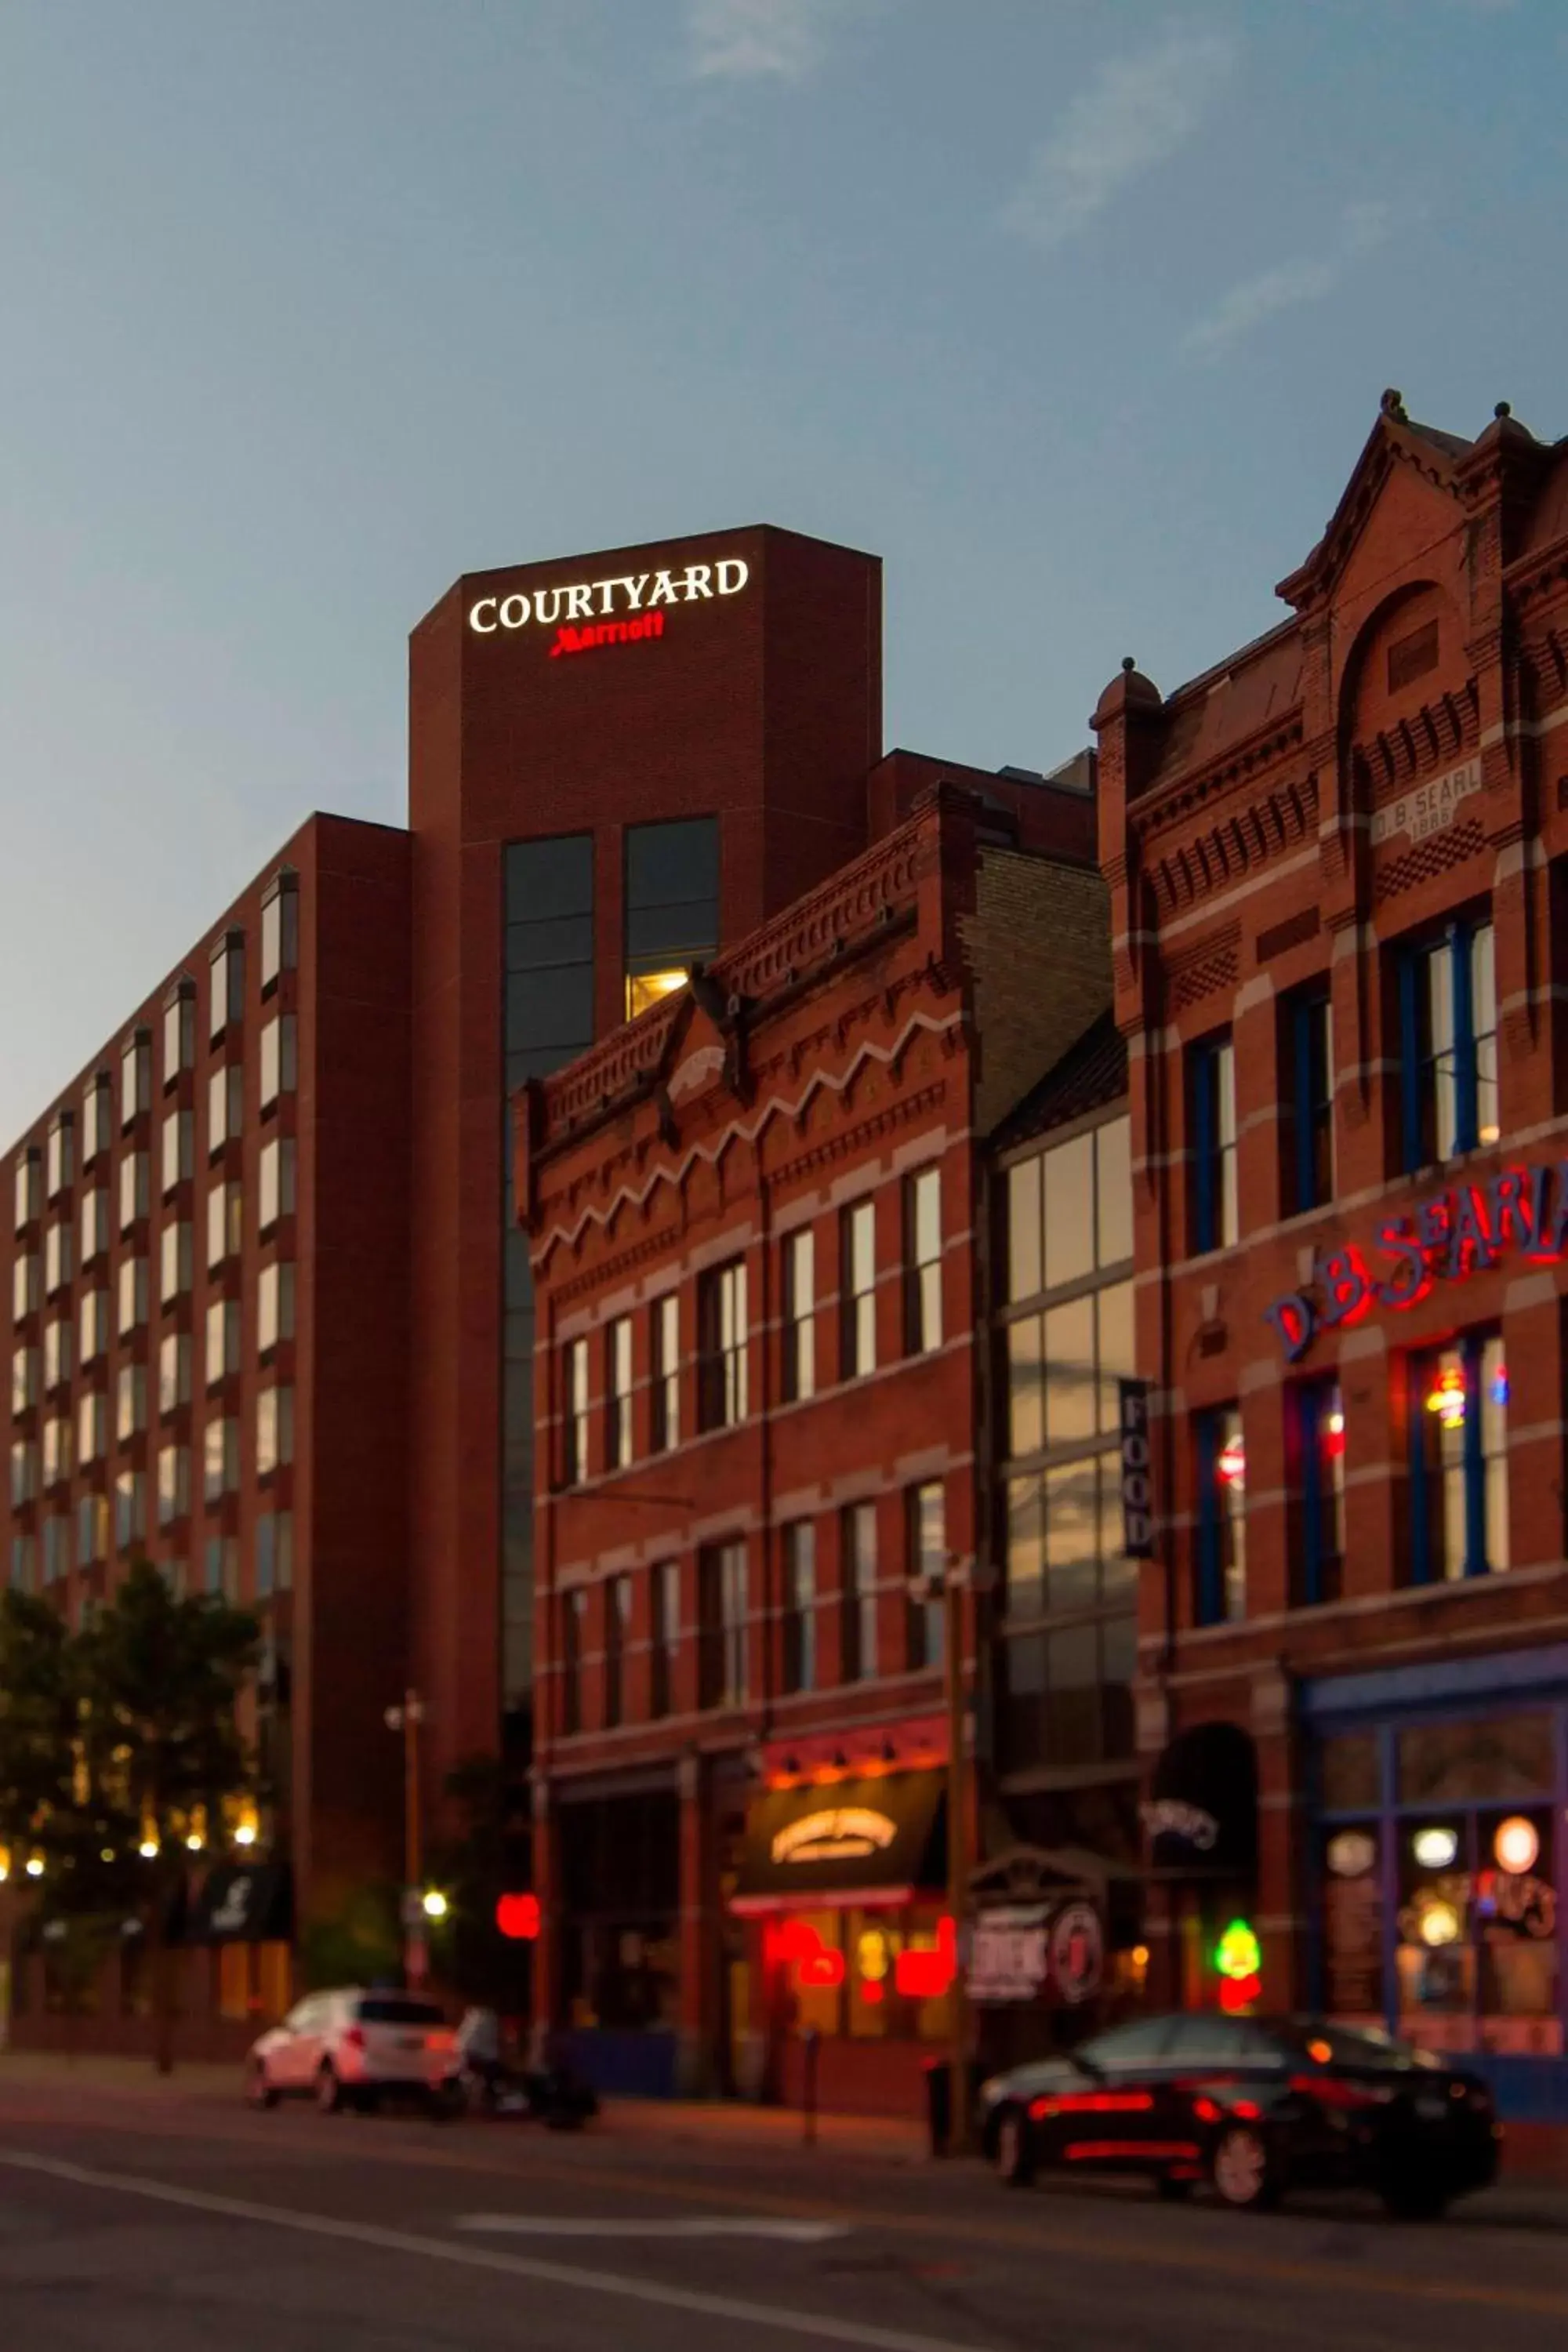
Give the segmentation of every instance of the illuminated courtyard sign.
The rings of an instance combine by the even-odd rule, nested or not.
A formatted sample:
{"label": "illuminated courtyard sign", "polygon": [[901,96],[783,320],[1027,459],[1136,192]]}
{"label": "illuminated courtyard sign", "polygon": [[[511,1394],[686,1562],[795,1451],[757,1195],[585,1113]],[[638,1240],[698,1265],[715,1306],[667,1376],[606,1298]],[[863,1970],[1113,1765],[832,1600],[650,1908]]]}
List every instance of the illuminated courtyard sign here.
{"label": "illuminated courtyard sign", "polygon": [[[609,642],[596,625],[634,615],[655,616],[660,621],[658,630],[629,624],[627,636],[662,634],[662,608],[738,594],[748,585],[750,565],[742,558],[731,557],[669,569],[479,598],[469,608],[467,625],[476,634],[514,632],[537,624],[562,630],[574,640],[588,633],[595,642]],[[578,642],[564,646],[558,642],[552,652],[584,650]]]}

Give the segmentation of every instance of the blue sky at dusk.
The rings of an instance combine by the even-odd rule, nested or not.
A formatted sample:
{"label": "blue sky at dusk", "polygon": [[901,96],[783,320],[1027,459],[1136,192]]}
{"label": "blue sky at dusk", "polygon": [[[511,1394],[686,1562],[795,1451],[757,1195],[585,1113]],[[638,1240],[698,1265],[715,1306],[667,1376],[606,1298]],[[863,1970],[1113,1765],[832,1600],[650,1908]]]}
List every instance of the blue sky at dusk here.
{"label": "blue sky at dusk", "polygon": [[1087,712],[1125,652],[1168,688],[1279,617],[1271,585],[1306,554],[1391,383],[1422,420],[1473,434],[1502,397],[1543,438],[1567,432],[1568,8],[1562,0],[1258,0],[1172,8],[1131,0],[7,0],[0,35],[0,1146],[36,1114],[311,807],[402,819],[405,634],[458,572],[764,519],[880,551],[887,564],[887,740],[981,764],[1054,765],[1085,740]]}

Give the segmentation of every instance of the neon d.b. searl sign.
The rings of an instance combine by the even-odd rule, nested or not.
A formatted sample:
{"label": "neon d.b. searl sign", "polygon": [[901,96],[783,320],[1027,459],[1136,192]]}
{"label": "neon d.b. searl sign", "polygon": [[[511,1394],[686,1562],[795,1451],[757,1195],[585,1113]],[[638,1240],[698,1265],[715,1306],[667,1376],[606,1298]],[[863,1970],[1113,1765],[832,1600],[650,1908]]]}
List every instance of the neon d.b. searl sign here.
{"label": "neon d.b. searl sign", "polygon": [[1568,1160],[1501,1170],[1489,1182],[1457,1186],[1418,1204],[1412,1212],[1391,1214],[1375,1225],[1371,1244],[1381,1263],[1374,1268],[1355,1242],[1317,1255],[1310,1288],[1281,1295],[1265,1309],[1264,1318],[1275,1330],[1288,1362],[1300,1360],[1321,1328],[1354,1325],[1374,1307],[1406,1311],[1426,1298],[1436,1280],[1458,1280],[1498,1263],[1506,1252],[1540,1263],[1558,1263],[1568,1252]]}

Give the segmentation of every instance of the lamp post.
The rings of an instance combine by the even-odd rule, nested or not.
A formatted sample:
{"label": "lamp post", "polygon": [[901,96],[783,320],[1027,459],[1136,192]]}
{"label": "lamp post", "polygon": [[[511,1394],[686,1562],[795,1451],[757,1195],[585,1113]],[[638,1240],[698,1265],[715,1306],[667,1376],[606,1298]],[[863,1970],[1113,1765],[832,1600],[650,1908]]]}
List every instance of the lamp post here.
{"label": "lamp post", "polygon": [[943,1654],[948,1724],[947,1831],[949,1912],[953,1923],[955,1958],[950,1998],[950,2058],[949,2150],[954,2156],[967,2152],[970,2136],[969,2054],[969,2006],[963,1960],[962,1935],[967,1908],[969,1871],[967,1851],[968,1800],[967,1715],[963,1680],[963,1595],[969,1580],[968,1565],[950,1555],[943,1567],[941,1588],[943,1605]]}
{"label": "lamp post", "polygon": [[405,1769],[405,1885],[402,1911],[405,1969],[411,1989],[422,1983],[427,1971],[427,1947],[424,1932],[422,1835],[419,1772],[419,1729],[426,1718],[426,1706],[416,1691],[406,1689],[403,1702],[384,1709],[384,1720],[388,1729],[403,1734]]}

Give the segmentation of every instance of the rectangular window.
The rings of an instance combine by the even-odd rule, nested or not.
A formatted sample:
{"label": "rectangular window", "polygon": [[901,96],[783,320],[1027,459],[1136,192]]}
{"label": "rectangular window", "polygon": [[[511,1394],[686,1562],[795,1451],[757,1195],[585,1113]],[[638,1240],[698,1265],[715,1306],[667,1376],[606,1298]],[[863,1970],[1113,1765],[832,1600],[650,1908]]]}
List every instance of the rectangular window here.
{"label": "rectangular window", "polygon": [[264,1357],[294,1335],[295,1269],[291,1262],[277,1262],[263,1266],[258,1276],[257,1347],[258,1354]]}
{"label": "rectangular window", "polygon": [[13,1264],[13,1318],[18,1322],[38,1311],[42,1297],[42,1274],[40,1258],[35,1251],[17,1255]]}
{"label": "rectangular window", "polygon": [[121,1050],[121,1122],[122,1131],[130,1129],[139,1116],[148,1110],[151,1096],[151,1039],[147,1029],[139,1028],[125,1038]]}
{"label": "rectangular window", "polygon": [[876,1505],[868,1502],[849,1507],[842,1512],[840,1521],[840,1589],[842,1679],[845,1683],[875,1678],[879,1671],[876,1517]]}
{"label": "rectangular window", "polygon": [[32,1534],[15,1534],[11,1542],[10,1578],[12,1589],[29,1594],[35,1591],[37,1580],[37,1538]]}
{"label": "rectangular window", "polygon": [[589,1343],[584,1337],[568,1342],[563,1351],[563,1475],[566,1486],[578,1486],[588,1476],[590,1411]]}
{"label": "rectangular window", "polygon": [[1197,1495],[1194,1618],[1199,1625],[1241,1621],[1245,1617],[1247,1597],[1245,1522],[1246,1456],[1240,1412],[1232,1405],[1200,1413],[1195,1420]]}
{"label": "rectangular window", "polygon": [[786,1696],[813,1691],[817,1685],[816,1627],[816,1531],[814,1522],[803,1520],[787,1525],[783,1531],[784,1585],[783,1687]]}
{"label": "rectangular window", "polygon": [[39,1394],[39,1356],[37,1349],[24,1346],[14,1349],[12,1360],[12,1414],[17,1418],[36,1406]]}
{"label": "rectangular window", "polygon": [[116,1439],[119,1444],[126,1444],[146,1428],[146,1372],[144,1367],[132,1365],[121,1367],[116,1378]]}
{"label": "rectangular window", "polygon": [[193,1118],[190,1111],[177,1110],[168,1113],[163,1121],[161,1145],[161,1186],[163,1197],[166,1200],[181,1182],[189,1179],[193,1171]]}
{"label": "rectangular window", "polygon": [[719,824],[713,816],[628,826],[625,834],[626,1016],[630,1019],[685,983],[694,964],[710,959],[719,943]]}
{"label": "rectangular window", "polygon": [[296,967],[298,960],[299,906],[298,877],[291,869],[283,869],[268,883],[263,896],[261,917],[261,990],[265,996],[276,988],[281,972]]}
{"label": "rectangular window", "polygon": [[256,1399],[256,1474],[258,1478],[266,1478],[292,1461],[293,1435],[293,1389],[289,1384],[261,1389]]}
{"label": "rectangular window", "polygon": [[281,1219],[294,1214],[296,1203],[295,1190],[296,1148],[294,1139],[273,1137],[263,1145],[258,1160],[258,1228],[264,1234]]}
{"label": "rectangular window", "polygon": [[125,1155],[119,1167],[119,1229],[121,1236],[131,1232],[138,1222],[146,1217],[149,1208],[148,1154],[137,1150]]}
{"label": "rectangular window", "polygon": [[185,1334],[169,1334],[160,1341],[158,1401],[160,1416],[168,1416],[187,1403],[190,1396],[190,1341]]}
{"label": "rectangular window", "polygon": [[606,1467],[613,1469],[626,1466],[633,1458],[633,1322],[628,1315],[612,1319],[605,1330],[605,1363],[606,1383],[605,1412]]}
{"label": "rectangular window", "polygon": [[1239,1234],[1234,1051],[1229,1034],[1195,1044],[1188,1052],[1188,1103],[1191,1138],[1192,1194],[1192,1248],[1195,1255],[1235,1244]]}
{"label": "rectangular window", "polygon": [[941,1171],[933,1166],[906,1179],[904,1188],[906,1346],[911,1354],[933,1351],[942,1340]]}
{"label": "rectangular window", "polygon": [[840,1295],[841,1368],[844,1378],[858,1377],[874,1370],[877,1361],[875,1204],[865,1200],[842,1212],[840,1221]]}
{"label": "rectangular window", "polygon": [[222,1038],[230,1024],[237,1024],[243,1016],[245,942],[244,933],[237,929],[227,932],[211,952],[209,970],[209,1043]]}
{"label": "rectangular window", "polygon": [[86,1293],[80,1301],[79,1318],[80,1360],[84,1366],[100,1360],[107,1352],[110,1335],[110,1293],[107,1288],[97,1288]]}
{"label": "rectangular window", "polygon": [[157,1458],[157,1521],[160,1528],[166,1528],[185,1517],[189,1509],[189,1450],[176,1444],[161,1447]]}
{"label": "rectangular window", "polygon": [[605,1628],[604,1720],[607,1727],[618,1727],[626,1718],[626,1667],[631,1631],[633,1580],[630,1573],[621,1572],[608,1578],[604,1584]]}
{"label": "rectangular window", "polygon": [[717,1709],[744,1705],[748,1695],[747,1648],[748,1583],[746,1545],[742,1539],[705,1549],[699,1558],[701,1705]]}
{"label": "rectangular window", "polygon": [[120,1339],[126,1339],[146,1323],[148,1315],[148,1266],[145,1257],[122,1260],[117,1273],[117,1332]]}
{"label": "rectangular window", "polygon": [[68,1480],[72,1467],[72,1433],[70,1422],[62,1412],[45,1419],[42,1429],[42,1476],[46,1489]]}
{"label": "rectangular window", "polygon": [[1506,1570],[1510,1564],[1507,1434],[1508,1375],[1500,1334],[1466,1333],[1448,1348],[1412,1359],[1409,1391],[1411,1576],[1417,1584],[1474,1577]]}
{"label": "rectangular window", "polygon": [[82,1160],[84,1168],[110,1148],[113,1131],[111,1082],[107,1071],[99,1071],[85,1086],[82,1099]]}
{"label": "rectangular window", "polygon": [[808,1226],[788,1235],[783,1244],[783,1298],[782,1378],[783,1396],[787,1402],[812,1398],[816,1391],[815,1234]]}
{"label": "rectangular window", "polygon": [[1402,1155],[1408,1172],[1499,1140],[1497,1024],[1493,928],[1489,920],[1456,924],[1440,938],[1395,950],[1398,1012]]}
{"label": "rectangular window", "polygon": [[146,1480],[141,1471],[126,1470],[117,1473],[114,1483],[114,1539],[117,1549],[124,1551],[146,1539]]}
{"label": "rectangular window", "polygon": [[237,1538],[215,1536],[207,1538],[204,1552],[204,1589],[209,1597],[225,1599],[232,1604],[237,1603],[239,1596],[239,1549]]}
{"label": "rectangular window", "polygon": [[1312,1606],[1341,1597],[1345,1538],[1344,1465],[1345,1423],[1339,1384],[1332,1379],[1301,1383],[1287,1395],[1294,1415],[1288,1425],[1296,1506],[1293,1515],[1293,1602],[1299,1606]]}
{"label": "rectangular window", "polygon": [[46,1583],[52,1584],[68,1575],[74,1565],[71,1520],[68,1513],[60,1512],[45,1519],[43,1529],[44,1546],[44,1577]]}
{"label": "rectangular window", "polygon": [[237,1420],[230,1416],[219,1416],[208,1421],[204,1433],[204,1498],[208,1507],[217,1504],[226,1496],[237,1490],[239,1480],[239,1427]]}
{"label": "rectangular window", "polygon": [[79,1566],[86,1567],[103,1561],[108,1557],[110,1530],[110,1506],[108,1496],[95,1494],[79,1497],[77,1507],[77,1554]]}
{"label": "rectangular window", "polygon": [[1333,1193],[1333,1086],[1331,997],[1326,983],[1317,982],[1284,999],[1281,1010],[1281,1101],[1282,1194],[1288,1214],[1301,1213],[1330,1202]]}
{"label": "rectangular window", "polygon": [[650,1313],[652,1370],[651,1418],[651,1442],[654,1452],[668,1451],[680,1442],[679,1373],[680,1360],[679,1294],[671,1293],[654,1302]]}
{"label": "rectangular window", "polygon": [[735,1425],[746,1418],[748,1411],[747,1350],[748,1347],[747,1275],[744,1260],[736,1259],[702,1274],[699,1280],[700,1413],[701,1428],[708,1430]]}
{"label": "rectangular window", "polygon": [[42,1176],[39,1156],[36,1149],[28,1148],[19,1154],[15,1166],[14,1185],[14,1222],[16,1231],[21,1232],[40,1214],[42,1204]]}
{"label": "rectangular window", "polygon": [[107,1452],[108,1437],[108,1399],[101,1391],[91,1391],[81,1396],[78,1404],[77,1452],[79,1465],[85,1466],[102,1461]]}
{"label": "rectangular window", "polygon": [[505,963],[503,1021],[507,1086],[514,1090],[526,1077],[547,1075],[589,1045],[595,1034],[594,840],[589,834],[510,844],[505,852]]}
{"label": "rectangular window", "polygon": [[206,1197],[206,1263],[209,1273],[240,1254],[243,1237],[243,1206],[241,1187],[237,1183],[213,1185]]}
{"label": "rectangular window", "polygon": [[209,1074],[207,1091],[207,1150],[209,1159],[216,1156],[226,1145],[238,1139],[242,1134],[244,1077],[242,1066],[238,1063],[221,1064]]}
{"label": "rectangular window", "polygon": [[51,1203],[72,1182],[74,1176],[74,1123],[71,1112],[62,1111],[56,1114],[48,1128],[47,1148],[47,1195]]}
{"label": "rectangular window", "polygon": [[192,1249],[191,1226],[183,1221],[163,1227],[160,1236],[160,1304],[166,1308],[190,1291],[192,1280]]}
{"label": "rectangular window", "polygon": [[910,1670],[929,1669],[942,1664],[945,1614],[945,1580],[947,1576],[944,1487],[941,1480],[923,1483],[906,1495],[907,1568],[910,1585],[907,1622],[907,1660]]}
{"label": "rectangular window", "polygon": [[163,1018],[163,1082],[165,1092],[174,1087],[180,1075],[193,1066],[195,1044],[195,1007],[193,984],[185,980],[165,1002]]}
{"label": "rectangular window", "polygon": [[205,1382],[209,1391],[239,1370],[240,1341],[240,1307],[237,1300],[221,1299],[211,1302],[206,1309],[205,1337]]}
{"label": "rectangular window", "polygon": [[71,1280],[73,1269],[72,1232],[69,1224],[62,1221],[48,1225],[45,1238],[45,1287],[47,1296],[53,1297]]}
{"label": "rectangular window", "polygon": [[25,1440],[13,1441],[10,1456],[10,1495],[13,1507],[20,1507],[35,1500],[39,1490],[39,1463],[37,1447]]}
{"label": "rectangular window", "polygon": [[43,1357],[45,1391],[49,1393],[68,1382],[72,1372],[72,1331],[70,1322],[62,1317],[52,1318],[45,1327]]}
{"label": "rectangular window", "polygon": [[259,1045],[259,1102],[263,1112],[274,1108],[281,1097],[293,1091],[297,1083],[296,1018],[292,1013],[274,1013],[261,1028]]}
{"label": "rectangular window", "polygon": [[563,1630],[562,1669],[563,1729],[567,1736],[578,1733],[583,1727],[582,1689],[585,1624],[588,1594],[585,1587],[576,1584],[562,1594]]}
{"label": "rectangular window", "polygon": [[80,1223],[81,1262],[84,1268],[108,1251],[110,1239],[110,1210],[108,1186],[99,1185],[87,1190],[82,1196]]}
{"label": "rectangular window", "polygon": [[256,1523],[255,1560],[255,1593],[259,1600],[292,1589],[293,1579],[292,1513],[288,1511],[259,1514]]}
{"label": "rectangular window", "polygon": [[655,1717],[668,1716],[673,1703],[676,1658],[679,1637],[679,1570],[677,1562],[657,1563],[650,1571],[651,1656],[650,1661],[650,1709]]}

